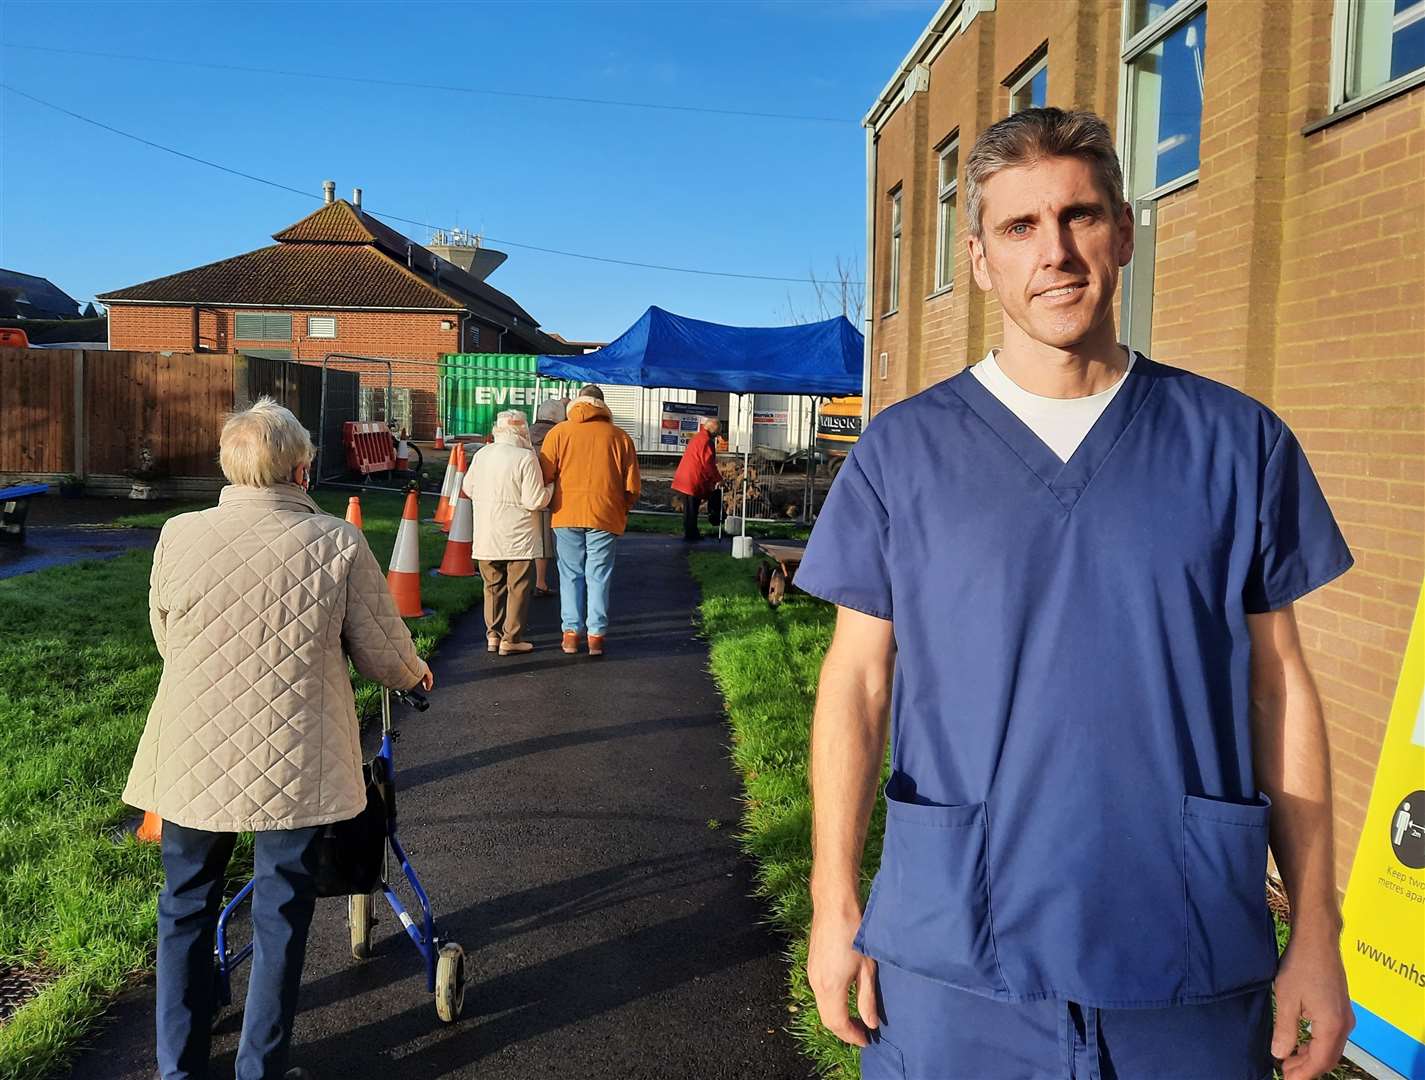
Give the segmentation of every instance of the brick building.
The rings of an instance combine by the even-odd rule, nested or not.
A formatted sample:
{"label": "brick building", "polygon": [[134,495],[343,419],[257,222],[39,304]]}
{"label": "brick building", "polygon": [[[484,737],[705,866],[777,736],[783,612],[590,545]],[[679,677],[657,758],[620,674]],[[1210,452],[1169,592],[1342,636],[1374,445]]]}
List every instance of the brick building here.
{"label": "brick building", "polygon": [[[436,427],[438,361],[443,354],[460,352],[570,354],[580,350],[542,333],[536,320],[513,300],[478,277],[485,265],[491,269],[504,259],[470,260],[465,268],[413,242],[362,210],[358,191],[352,203],[334,199],[330,181],[322,208],[274,235],[275,245],[105,294],[99,298],[109,305],[109,347],[116,350],[242,353],[273,358],[319,360],[333,352],[395,360],[393,384],[411,390],[412,435],[429,438]],[[363,384],[385,387],[384,368],[379,376],[363,374]],[[459,252],[447,246],[445,253],[459,259]]]}
{"label": "brick building", "polygon": [[1353,572],[1298,604],[1299,621],[1325,703],[1332,741],[1337,805],[1337,868],[1342,888],[1354,853],[1425,567],[1425,3],[1402,0],[1297,0],[1292,4],[1207,0],[947,0],[865,117],[868,157],[868,317],[866,387],[873,412],[979,361],[1000,340],[1001,310],[971,279],[959,190],[964,160],[981,129],[1015,109],[1044,104],[1097,111],[1115,131],[1139,238],[1119,302],[1120,338],[1156,358],[1233,385],[1271,406],[1299,435],[1358,561]]}

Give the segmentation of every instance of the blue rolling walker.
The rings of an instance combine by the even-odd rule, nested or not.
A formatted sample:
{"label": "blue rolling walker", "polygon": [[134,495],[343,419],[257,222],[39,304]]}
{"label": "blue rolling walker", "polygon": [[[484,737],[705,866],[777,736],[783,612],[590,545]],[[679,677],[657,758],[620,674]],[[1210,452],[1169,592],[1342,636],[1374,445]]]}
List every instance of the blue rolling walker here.
{"label": "blue rolling walker", "polygon": [[[437,1014],[444,1023],[453,1023],[462,1013],[467,980],[465,954],[460,944],[440,939],[429,898],[399,841],[395,808],[395,770],[392,743],[391,702],[392,696],[419,711],[427,710],[429,702],[417,692],[382,689],[382,740],[379,750],[368,764],[368,786],[375,785],[385,809],[385,831],[378,888],[426,964],[428,990],[434,995]],[[254,945],[250,942],[234,952],[228,948],[227,931],[229,920],[254,889],[250,880],[225,907],[218,920],[215,948],[217,1000],[220,1007],[231,1004],[231,978],[233,970],[251,955]],[[348,921],[352,957],[361,961],[370,958],[374,892],[348,895]],[[393,852],[421,910],[419,920],[411,915],[391,885],[388,859]]]}

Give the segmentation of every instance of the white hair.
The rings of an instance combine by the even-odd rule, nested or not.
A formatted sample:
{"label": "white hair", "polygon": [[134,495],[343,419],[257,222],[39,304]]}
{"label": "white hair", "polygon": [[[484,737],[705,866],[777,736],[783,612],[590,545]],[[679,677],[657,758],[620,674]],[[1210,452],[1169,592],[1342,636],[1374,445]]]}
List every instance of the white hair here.
{"label": "white hair", "polygon": [[309,433],[291,411],[264,395],[249,408],[231,415],[225,423],[220,438],[220,466],[229,483],[240,486],[265,487],[289,481],[297,467],[310,464],[315,452]]}
{"label": "white hair", "polygon": [[506,410],[498,413],[491,431],[492,439],[498,442],[511,443],[529,448],[531,446],[528,419],[523,413],[517,410]]}

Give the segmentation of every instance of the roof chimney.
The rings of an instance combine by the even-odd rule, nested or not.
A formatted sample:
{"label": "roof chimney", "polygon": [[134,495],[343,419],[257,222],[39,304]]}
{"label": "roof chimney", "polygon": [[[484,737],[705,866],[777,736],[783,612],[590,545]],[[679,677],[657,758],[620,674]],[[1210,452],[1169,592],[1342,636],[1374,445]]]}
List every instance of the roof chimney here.
{"label": "roof chimney", "polygon": [[353,189],[352,198],[352,202],[355,208],[360,209],[362,204],[362,189],[358,187]]}
{"label": "roof chimney", "polygon": [[334,202],[335,196],[335,182],[332,180],[327,180],[323,182],[324,204],[330,204]]}

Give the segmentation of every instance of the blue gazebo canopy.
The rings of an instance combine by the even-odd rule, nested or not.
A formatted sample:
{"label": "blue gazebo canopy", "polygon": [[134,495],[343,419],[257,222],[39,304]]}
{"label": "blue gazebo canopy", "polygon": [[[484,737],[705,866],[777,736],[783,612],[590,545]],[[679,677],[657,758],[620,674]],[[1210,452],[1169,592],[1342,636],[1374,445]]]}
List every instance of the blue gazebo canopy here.
{"label": "blue gazebo canopy", "polygon": [[605,347],[581,356],[539,356],[538,371],[543,376],[596,383],[728,392],[832,396],[861,394],[864,336],[843,316],[817,323],[777,327],[734,327],[678,316],[653,305],[626,332]]}

